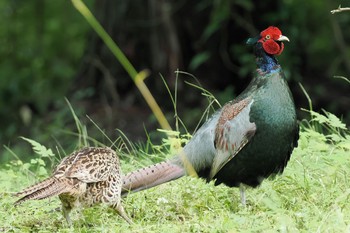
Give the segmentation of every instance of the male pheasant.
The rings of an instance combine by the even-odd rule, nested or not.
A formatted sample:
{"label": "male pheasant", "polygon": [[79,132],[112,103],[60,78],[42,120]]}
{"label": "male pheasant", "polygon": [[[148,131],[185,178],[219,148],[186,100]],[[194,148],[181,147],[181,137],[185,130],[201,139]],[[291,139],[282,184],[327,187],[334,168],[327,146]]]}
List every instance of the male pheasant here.
{"label": "male pheasant", "polygon": [[15,202],[15,206],[27,200],[38,200],[57,195],[61,201],[63,214],[70,226],[72,223],[69,216],[70,211],[75,207],[82,206],[91,206],[96,203],[104,203],[112,207],[122,217],[129,223],[132,223],[125,212],[121,202],[122,175],[118,156],[112,149],[108,148],[88,147],[73,153],[69,156],[64,158],[56,168],[51,177],[41,182],[27,188],[15,195],[24,197]]}
{"label": "male pheasant", "polygon": [[[256,187],[266,178],[273,174],[282,173],[290,158],[292,151],[297,145],[299,134],[299,126],[297,122],[296,113],[294,102],[283,72],[275,56],[281,54],[284,48],[283,41],[290,41],[287,37],[282,35],[281,31],[276,27],[271,26],[261,32],[258,37],[248,39],[247,44],[254,46],[257,68],[250,84],[238,97],[227,103],[212,115],[193,136],[183,149],[186,160],[192,166],[199,176],[209,181],[214,179],[216,185],[223,183],[230,187],[240,187],[241,193],[241,201],[245,206],[244,186]],[[130,192],[143,190],[184,176],[187,172],[185,167],[187,163],[178,155],[172,159],[126,174],[123,180],[122,196]]]}

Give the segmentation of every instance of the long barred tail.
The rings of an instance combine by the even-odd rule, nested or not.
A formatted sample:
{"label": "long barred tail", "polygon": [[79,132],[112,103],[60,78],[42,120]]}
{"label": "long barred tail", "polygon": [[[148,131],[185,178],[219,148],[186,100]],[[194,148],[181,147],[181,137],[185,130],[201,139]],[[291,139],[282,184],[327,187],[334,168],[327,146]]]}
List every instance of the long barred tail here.
{"label": "long barred tail", "polygon": [[62,180],[53,178],[49,178],[41,182],[27,188],[22,191],[15,194],[17,196],[24,196],[18,200],[14,203],[14,205],[18,205],[25,201],[30,200],[38,200],[42,199],[61,194],[62,193],[67,191],[68,186]]}
{"label": "long barred tail", "polygon": [[150,188],[159,185],[179,178],[185,175],[185,169],[178,165],[174,164],[170,162],[161,162],[126,174],[123,178],[122,196],[126,195],[130,192],[135,192]]}
{"label": "long barred tail", "polygon": [[16,193],[15,196],[20,196],[27,195],[43,188],[48,186],[52,184],[55,180],[54,178],[50,177],[51,178],[47,178],[47,179],[33,185],[28,187],[21,191]]}

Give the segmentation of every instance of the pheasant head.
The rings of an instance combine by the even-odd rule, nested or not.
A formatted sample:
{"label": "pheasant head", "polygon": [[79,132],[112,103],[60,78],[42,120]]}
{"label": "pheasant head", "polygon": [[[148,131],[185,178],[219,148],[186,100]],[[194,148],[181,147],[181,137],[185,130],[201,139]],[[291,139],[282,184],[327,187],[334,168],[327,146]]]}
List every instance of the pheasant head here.
{"label": "pheasant head", "polygon": [[249,38],[246,43],[251,45],[259,42],[261,43],[264,50],[267,54],[274,55],[279,55],[283,52],[284,46],[283,41],[289,41],[288,37],[284,36],[279,28],[278,28],[274,26],[271,26],[261,32],[259,36],[254,38]]}

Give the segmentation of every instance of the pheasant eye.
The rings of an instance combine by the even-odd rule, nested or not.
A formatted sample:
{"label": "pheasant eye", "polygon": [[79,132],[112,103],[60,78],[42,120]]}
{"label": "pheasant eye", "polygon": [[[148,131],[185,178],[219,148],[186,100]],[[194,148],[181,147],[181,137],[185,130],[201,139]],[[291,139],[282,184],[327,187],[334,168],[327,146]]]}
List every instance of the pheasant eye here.
{"label": "pheasant eye", "polygon": [[270,35],[266,35],[265,39],[268,40],[271,38]]}

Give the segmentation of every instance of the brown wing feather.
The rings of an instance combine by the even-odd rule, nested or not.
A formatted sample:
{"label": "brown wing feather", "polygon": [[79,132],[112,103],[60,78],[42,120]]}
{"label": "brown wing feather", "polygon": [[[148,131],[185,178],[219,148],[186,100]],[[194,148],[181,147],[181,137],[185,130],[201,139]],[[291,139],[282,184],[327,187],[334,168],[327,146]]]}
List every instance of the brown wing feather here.
{"label": "brown wing feather", "polygon": [[98,182],[107,180],[113,167],[119,167],[119,160],[116,154],[112,149],[108,148],[85,148],[72,155],[72,159],[69,160],[70,164],[65,170],[64,176],[71,178],[76,178],[86,183]]}

